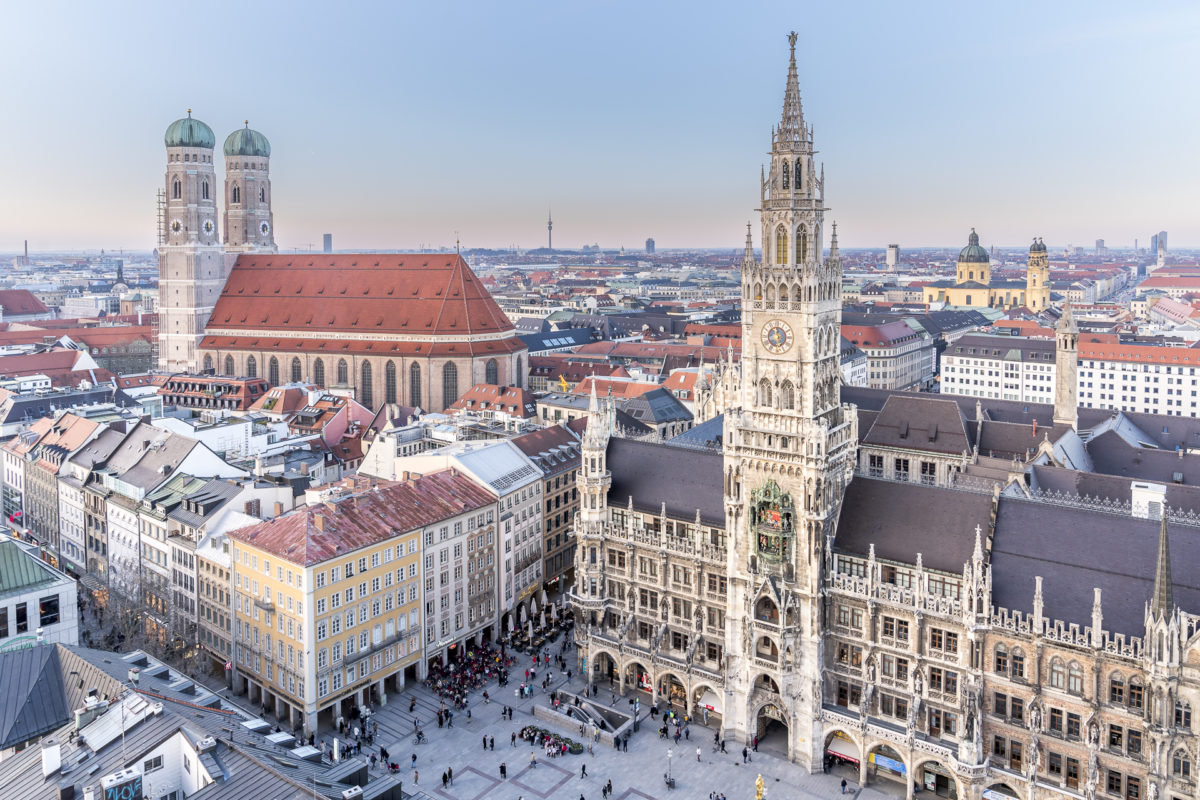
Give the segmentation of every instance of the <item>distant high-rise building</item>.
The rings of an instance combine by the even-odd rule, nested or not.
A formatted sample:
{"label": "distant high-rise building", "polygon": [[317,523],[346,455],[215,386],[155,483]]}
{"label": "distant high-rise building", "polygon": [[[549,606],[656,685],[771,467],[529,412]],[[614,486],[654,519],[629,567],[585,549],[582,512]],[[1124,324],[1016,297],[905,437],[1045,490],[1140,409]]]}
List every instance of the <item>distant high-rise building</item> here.
{"label": "distant high-rise building", "polygon": [[552,242],[552,215],[548,210],[548,220],[547,224],[548,238],[548,242],[547,249],[551,250],[553,249]]}
{"label": "distant high-rise building", "polygon": [[898,267],[899,259],[899,244],[890,244],[887,246],[886,263],[887,268],[894,271]]}
{"label": "distant high-rise building", "polygon": [[332,253],[332,234],[326,232],[323,236],[323,252],[327,254]]}
{"label": "distant high-rise building", "polygon": [[1165,255],[1168,248],[1167,242],[1168,234],[1165,230],[1158,232],[1157,241],[1156,252],[1160,252]]}
{"label": "distant high-rise building", "polygon": [[647,254],[655,254],[655,240],[652,238],[647,238],[645,245],[645,250]]}
{"label": "distant high-rise building", "polygon": [[1103,255],[1105,251],[1105,239],[1097,239],[1095,242],[1095,255]]}
{"label": "distant high-rise building", "polygon": [[1159,247],[1158,243],[1159,239],[1159,234],[1155,234],[1151,236],[1149,249],[1152,256],[1158,252]]}

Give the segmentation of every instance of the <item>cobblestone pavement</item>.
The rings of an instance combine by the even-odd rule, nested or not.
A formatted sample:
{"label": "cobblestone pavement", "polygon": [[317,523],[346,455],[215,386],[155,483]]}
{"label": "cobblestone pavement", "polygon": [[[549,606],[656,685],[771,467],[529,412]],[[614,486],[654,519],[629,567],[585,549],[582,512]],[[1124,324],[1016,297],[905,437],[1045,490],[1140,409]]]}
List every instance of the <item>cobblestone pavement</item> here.
{"label": "cobblestone pavement", "polygon": [[[724,793],[730,800],[754,798],[756,775],[763,774],[769,800],[822,798],[830,800],[839,796],[841,775],[809,774],[802,768],[768,752],[753,753],[751,764],[741,764],[741,747],[729,742],[727,755],[712,751],[713,730],[693,724],[690,738],[675,746],[671,740],[659,740],[654,723],[644,725],[630,739],[628,752],[619,752],[602,744],[594,745],[594,753],[547,759],[541,750],[519,740],[514,748],[510,736],[529,723],[555,731],[555,726],[533,718],[532,705],[547,703],[539,684],[533,698],[517,700],[514,689],[530,661],[522,656],[507,687],[487,686],[492,702],[484,704],[481,690],[470,693],[471,720],[463,710],[455,714],[453,727],[437,728],[438,698],[422,685],[407,687],[402,693],[389,695],[389,702],[373,714],[380,731],[373,747],[363,749],[364,754],[386,746],[391,760],[402,765],[403,791],[428,800],[588,800],[602,800],[601,787],[611,779],[614,800],[708,800],[711,792]],[[860,790],[852,781],[845,800],[887,800],[903,794],[903,786],[885,783]],[[413,744],[413,715],[408,713],[410,696],[417,699],[415,716],[429,741],[420,745]],[[565,675],[555,670],[552,688],[581,691],[584,685],[577,675],[568,685]],[[441,774],[452,768],[455,782],[442,789]],[[505,703],[514,709],[512,722],[501,720],[501,710]],[[663,777],[669,767],[677,787],[668,791]],[[562,734],[580,741],[578,731],[562,729]],[[494,750],[481,746],[484,737],[495,740]],[[611,692],[602,688],[598,700],[611,700]],[[500,779],[500,764],[507,766],[507,779]],[[530,766],[530,753],[537,754],[537,766]],[[321,738],[328,741],[332,732],[321,730]],[[411,769],[412,755],[416,754],[416,770]],[[567,664],[575,663],[569,647]],[[587,766],[587,777],[581,777],[581,766]],[[668,748],[673,752],[668,765]]]}

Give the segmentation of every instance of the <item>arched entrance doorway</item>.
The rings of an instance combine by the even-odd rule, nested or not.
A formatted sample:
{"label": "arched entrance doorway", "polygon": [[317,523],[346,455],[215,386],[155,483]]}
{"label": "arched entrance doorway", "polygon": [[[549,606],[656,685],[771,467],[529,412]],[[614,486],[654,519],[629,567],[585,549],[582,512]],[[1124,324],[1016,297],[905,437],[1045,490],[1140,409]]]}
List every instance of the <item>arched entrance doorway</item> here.
{"label": "arched entrance doorway", "polygon": [[720,729],[723,721],[723,697],[713,688],[706,684],[699,684],[692,690],[692,717],[704,725]]}
{"label": "arched entrance doorway", "polygon": [[959,795],[957,781],[949,769],[935,761],[926,761],[916,768],[914,780],[919,788],[950,800],[957,800]]}
{"label": "arched entrance doorway", "polygon": [[906,785],[908,772],[907,767],[901,755],[892,748],[884,744],[878,744],[872,748],[867,759],[868,763],[866,775],[869,782],[881,778],[894,781]]}
{"label": "arched entrance doorway", "polygon": [[786,758],[789,752],[789,731],[786,712],[774,702],[768,702],[759,708],[756,718],[755,733],[758,739],[758,746],[760,750],[766,750],[780,754]]}
{"label": "arched entrance doorway", "polygon": [[653,690],[653,679],[651,673],[641,664],[637,662],[631,662],[626,669],[625,681],[627,689],[639,690],[648,694]]}
{"label": "arched entrance doorway", "polygon": [[1002,783],[996,783],[989,786],[982,794],[983,800],[1013,800],[1018,797],[1017,793],[1008,784]]}
{"label": "arched entrance doorway", "polygon": [[670,673],[665,673],[659,676],[658,685],[658,697],[674,710],[680,713],[687,713],[687,691],[683,683],[674,675]]}
{"label": "arched entrance doorway", "polygon": [[592,677],[594,682],[606,681],[611,685],[617,680],[618,670],[616,662],[607,652],[601,651],[595,653],[592,668]]}
{"label": "arched entrance doorway", "polygon": [[826,772],[833,772],[841,775],[854,782],[858,782],[861,758],[861,750],[856,741],[846,732],[839,730],[835,730],[826,737],[824,748],[824,768]]}

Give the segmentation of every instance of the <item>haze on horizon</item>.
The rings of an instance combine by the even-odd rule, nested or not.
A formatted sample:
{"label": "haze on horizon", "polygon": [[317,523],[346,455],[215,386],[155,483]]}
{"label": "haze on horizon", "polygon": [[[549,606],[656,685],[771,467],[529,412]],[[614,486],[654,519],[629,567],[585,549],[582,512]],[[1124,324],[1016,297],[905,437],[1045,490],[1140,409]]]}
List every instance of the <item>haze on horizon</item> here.
{"label": "haze on horizon", "polygon": [[786,32],[794,29],[805,112],[827,171],[827,198],[843,247],[955,246],[976,226],[985,245],[1016,246],[1038,234],[1051,243],[1127,247],[1165,228],[1172,249],[1200,243],[1194,187],[1200,184],[1194,137],[1200,118],[1189,84],[1200,71],[1200,7],[1182,2],[1145,7],[1115,3],[919,4],[689,4],[370,4],[338,9],[306,0],[296,3],[112,6],[24,4],[7,7],[0,37],[0,100],[8,124],[0,127],[0,251],[96,248],[145,250],[155,246],[155,192],[164,182],[163,130],[190,107],[222,140],[246,119],[271,140],[276,239],[282,251],[320,245],[321,233],[333,233],[335,248],[394,249],[452,245],[457,235],[465,247],[545,246],[547,206],[553,206],[555,243],[566,249],[592,243],[637,250],[652,235],[660,248],[741,246],[747,219],[757,223],[758,173],[780,110],[787,62]]}

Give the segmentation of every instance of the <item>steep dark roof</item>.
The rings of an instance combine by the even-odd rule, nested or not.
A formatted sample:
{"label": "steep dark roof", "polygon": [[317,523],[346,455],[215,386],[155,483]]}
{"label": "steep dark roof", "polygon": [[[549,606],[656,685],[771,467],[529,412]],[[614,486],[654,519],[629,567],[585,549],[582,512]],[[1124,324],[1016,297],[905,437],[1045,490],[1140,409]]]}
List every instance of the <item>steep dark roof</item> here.
{"label": "steep dark roof", "polygon": [[870,426],[860,435],[863,444],[921,450],[951,454],[960,454],[971,449],[971,442],[961,410],[954,402],[928,395],[924,397],[892,396],[888,398]]}
{"label": "steep dark roof", "polygon": [[1172,449],[1164,450],[1147,447],[1138,447],[1131,444],[1114,431],[1106,431],[1088,442],[1087,447],[1095,472],[1172,484],[1180,475],[1182,484],[1200,485],[1200,456],[1192,454],[1179,454]]}
{"label": "steep dark roof", "polygon": [[612,475],[612,483],[608,496],[609,506],[625,508],[632,496],[632,507],[641,512],[659,514],[665,502],[668,515],[675,518],[694,519],[699,508],[702,523],[723,528],[725,524],[723,500],[723,458],[720,454],[656,443],[614,437],[610,441],[607,453],[607,463]]}
{"label": "steep dark roof", "polygon": [[632,417],[648,424],[659,424],[693,419],[692,414],[678,399],[665,388],[659,388],[628,399],[623,405],[623,410]]}
{"label": "steep dark roof", "polygon": [[676,436],[669,440],[672,443],[696,446],[719,447],[723,445],[724,414],[722,414],[703,422]]}
{"label": "steep dark roof", "polygon": [[834,544],[838,552],[867,556],[873,543],[877,558],[913,565],[919,552],[925,567],[958,574],[973,554],[976,524],[986,532],[989,523],[992,496],[908,483],[892,482],[855,477],[846,490]]}
{"label": "steep dark roof", "polygon": [[58,728],[68,720],[70,714],[62,688],[63,681],[55,646],[41,645],[0,654],[0,668],[3,672],[8,689],[0,695],[0,750],[10,748]]}
{"label": "steep dark roof", "polygon": [[[1136,637],[1144,634],[1144,609],[1152,594],[1160,523],[1154,520],[1002,497],[992,550],[993,603],[997,606],[1028,613],[1032,611],[1036,576],[1043,577],[1043,616],[1090,626],[1094,587],[1101,588],[1104,629]],[[1200,612],[1200,528],[1172,524],[1169,528],[1175,601],[1184,611]]]}

